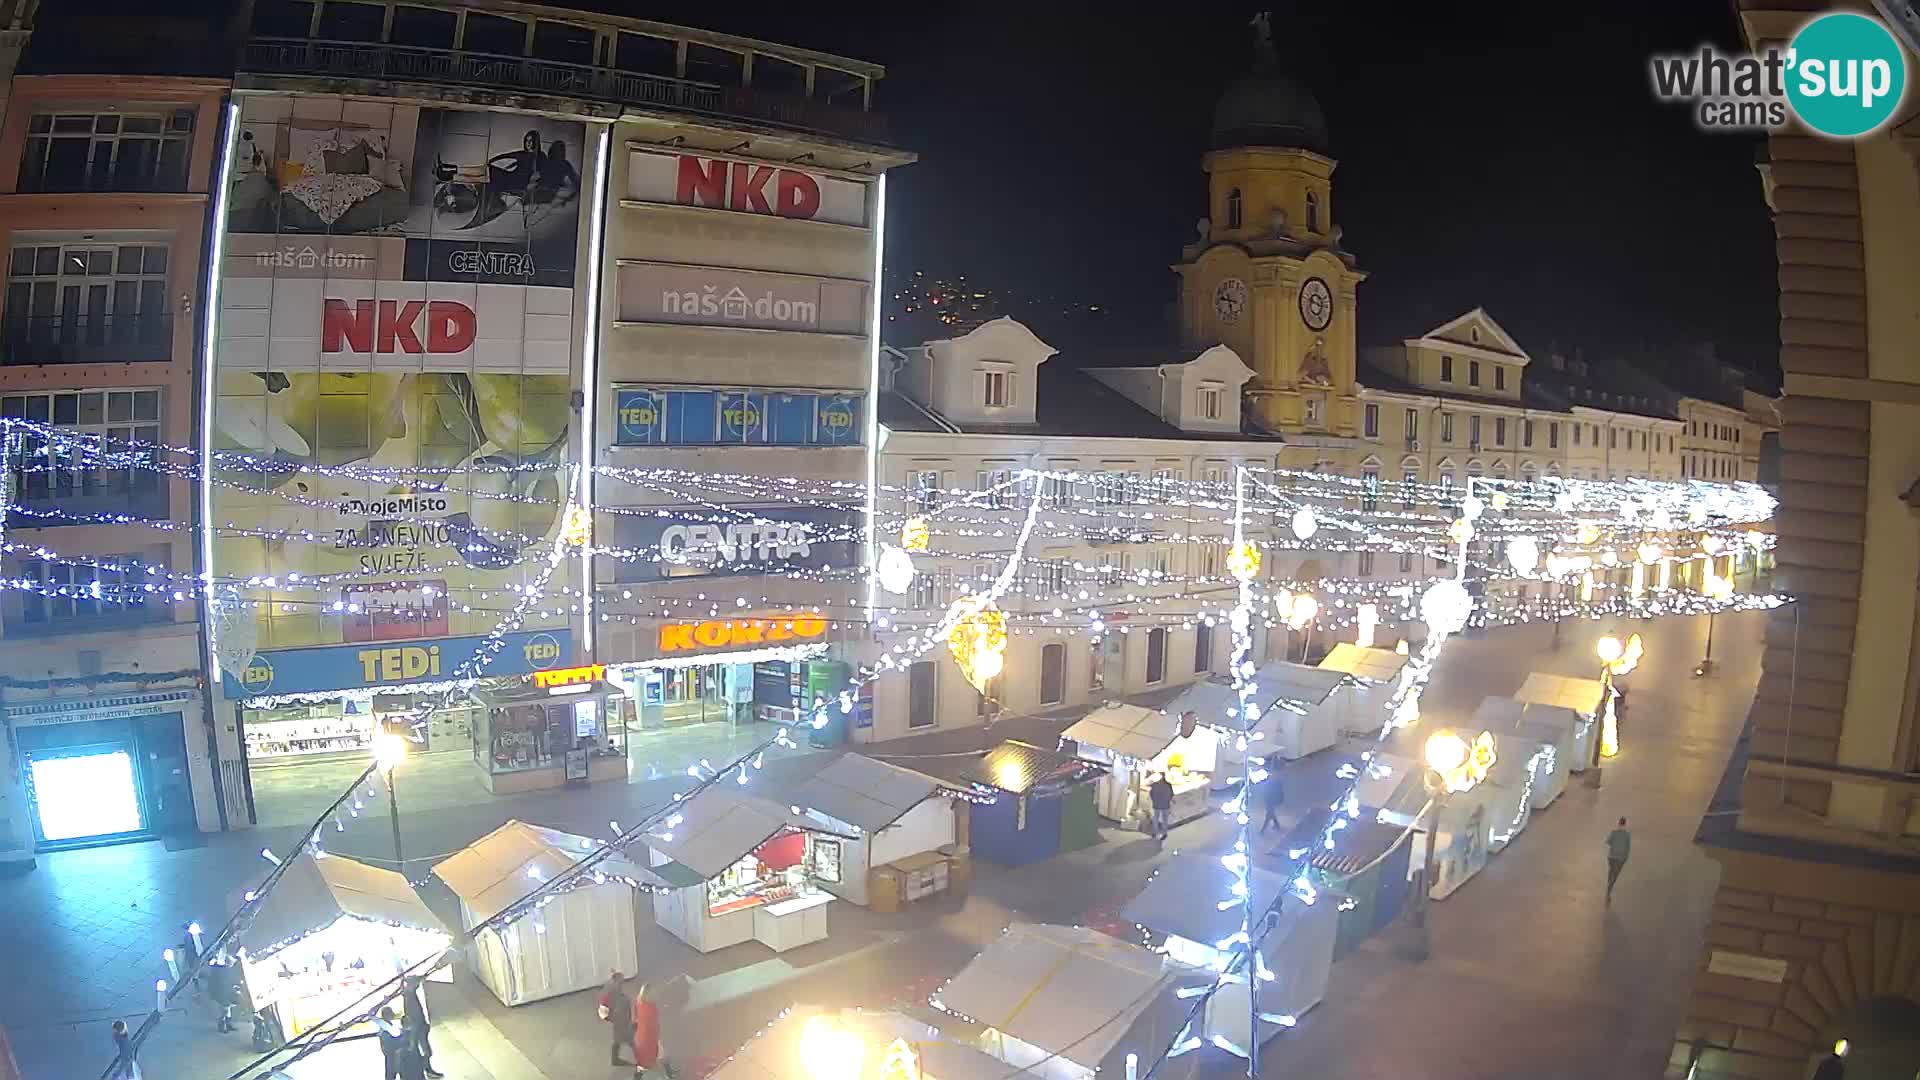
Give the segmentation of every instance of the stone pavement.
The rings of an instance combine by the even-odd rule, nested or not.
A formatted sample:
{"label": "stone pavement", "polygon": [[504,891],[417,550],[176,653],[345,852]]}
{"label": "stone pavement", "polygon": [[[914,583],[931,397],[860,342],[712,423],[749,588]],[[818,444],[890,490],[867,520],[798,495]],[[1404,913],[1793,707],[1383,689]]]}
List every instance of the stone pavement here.
{"label": "stone pavement", "polygon": [[[1575,783],[1477,877],[1436,908],[1433,956],[1422,965],[1404,959],[1393,928],[1337,965],[1328,1000],[1267,1050],[1268,1075],[1369,1078],[1391,1076],[1606,1078],[1657,1075],[1692,978],[1717,871],[1690,840],[1739,729],[1757,672],[1761,614],[1721,618],[1714,643],[1721,668],[1707,680],[1690,676],[1706,627],[1677,619],[1639,625],[1650,651],[1633,680],[1633,710],[1602,790]],[[1226,820],[1216,815],[1177,829],[1165,852],[1138,834],[1107,829],[1102,845],[1014,871],[977,862],[973,889],[881,916],[840,902],[829,906],[830,940],[776,956],[752,943],[703,957],[652,926],[641,942],[644,978],[665,978],[665,1043],[674,1062],[697,1076],[793,1001],[870,1006],[918,1003],[1015,918],[1102,925],[1175,849],[1221,850],[1230,842]],[[49,856],[29,878],[0,883],[12,919],[0,925],[0,950],[15,971],[73,974],[0,984],[0,1009],[27,1079],[89,1074],[105,1064],[106,1021],[147,1007],[167,932],[190,916],[213,922],[234,882],[265,871],[257,846],[293,839],[286,830],[210,838],[206,848],[172,853],[147,844]],[[452,986],[430,986],[441,1068],[454,1078],[620,1077],[605,1062],[606,1031],[587,992],[508,1010],[463,971]],[[1546,653],[1547,628],[1508,629],[1450,643],[1423,707],[1430,725],[1464,721],[1484,694],[1512,692],[1530,669],[1589,674],[1595,630],[1566,629],[1561,650]],[[607,819],[664,803],[676,783],[666,780],[485,802],[408,818],[407,846],[427,857],[455,849],[511,815],[601,835]],[[208,1017],[183,1013],[164,1023],[142,1059],[148,1076],[218,1080],[246,1061],[244,1035],[214,1036]],[[1013,734],[1047,743],[1059,721],[1007,719],[992,732],[951,732],[874,748],[882,754],[949,753]],[[1290,820],[1333,796],[1332,754],[1287,766]],[[1632,818],[1636,849],[1612,908],[1602,907],[1604,834],[1621,813]],[[293,1071],[298,1079],[376,1071],[370,1044],[334,1047]],[[334,837],[333,850],[379,857],[390,847],[383,814]],[[777,792],[819,764],[814,753],[769,762],[764,782]],[[434,883],[422,893],[451,922],[450,898]],[[1208,1056],[1205,1073],[1229,1076],[1236,1063]]]}

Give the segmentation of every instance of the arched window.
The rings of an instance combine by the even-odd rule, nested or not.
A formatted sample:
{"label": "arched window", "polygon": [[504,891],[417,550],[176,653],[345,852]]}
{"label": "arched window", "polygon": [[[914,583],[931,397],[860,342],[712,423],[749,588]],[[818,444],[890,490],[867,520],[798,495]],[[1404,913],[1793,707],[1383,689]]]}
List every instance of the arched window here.
{"label": "arched window", "polygon": [[1320,233],[1320,205],[1317,193],[1309,191],[1306,196],[1306,212],[1305,217],[1307,230],[1311,233]]}
{"label": "arched window", "polygon": [[1226,203],[1226,220],[1228,229],[1238,229],[1242,227],[1243,217],[1243,203],[1242,194],[1239,188],[1232,188],[1228,193]]}

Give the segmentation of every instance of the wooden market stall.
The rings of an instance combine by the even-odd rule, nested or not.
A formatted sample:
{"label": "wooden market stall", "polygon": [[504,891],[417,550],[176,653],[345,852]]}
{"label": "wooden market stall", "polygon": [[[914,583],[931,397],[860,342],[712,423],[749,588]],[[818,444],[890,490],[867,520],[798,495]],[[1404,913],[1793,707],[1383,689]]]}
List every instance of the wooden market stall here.
{"label": "wooden market stall", "polygon": [[1334,848],[1311,853],[1311,877],[1321,889],[1346,898],[1335,904],[1340,916],[1333,957],[1337,960],[1395,920],[1404,909],[1415,868],[1409,856],[1414,847],[1412,828],[1361,818],[1340,831]]}
{"label": "wooden market stall", "polygon": [[[1187,1004],[1175,995],[1182,970],[1165,956],[1087,928],[1017,922],[961,969],[932,1000],[933,1005],[984,1026],[979,1046],[1019,1075],[1049,1080],[1092,1080],[1100,1071],[1111,1077],[1124,1076],[1127,1053],[1137,1054],[1141,1062],[1153,1061],[1182,1034]],[[1155,1076],[1175,1080],[1191,1075],[1196,1056],[1171,1057]]]}
{"label": "wooden market stall", "polygon": [[831,1080],[1008,1080],[1006,1066],[962,1038],[946,1035],[935,1027],[896,1011],[829,1010],[817,1006],[795,1005],[710,1072],[707,1080],[822,1080],[823,1073]]}
{"label": "wooden market stall", "polygon": [[856,753],[846,753],[803,782],[793,793],[793,803],[833,832],[854,837],[844,841],[822,836],[813,841],[817,862],[836,859],[840,872],[820,879],[821,888],[848,901],[880,911],[897,911],[903,904],[945,890],[963,881],[970,867],[963,829],[967,816],[954,800],[966,801],[967,796],[925,774]]}
{"label": "wooden market stall", "polygon": [[1428,801],[1425,785],[1423,764],[1411,757],[1376,750],[1363,755],[1356,764],[1359,774],[1355,780],[1355,797],[1365,816],[1370,816],[1377,821],[1402,827],[1413,826],[1420,820]]}
{"label": "wooden market stall", "polygon": [[1335,694],[1338,729],[1343,734],[1357,736],[1378,736],[1389,721],[1386,706],[1400,686],[1409,658],[1391,649],[1365,647],[1343,642],[1336,645],[1319,664],[1320,668],[1341,672],[1350,677]]}
{"label": "wooden market stall", "polygon": [[[253,919],[232,943],[252,1010],[271,1010],[283,1039],[292,1039],[390,981],[404,971],[445,951],[452,938],[401,874],[344,857],[315,855],[305,846],[274,887],[259,902]],[[443,966],[429,978],[450,983],[451,968]],[[236,908],[246,900],[243,894],[231,898]]]}
{"label": "wooden market stall", "polygon": [[1600,680],[1531,672],[1512,698],[1523,703],[1556,706],[1571,710],[1580,720],[1575,732],[1568,772],[1583,773],[1589,766],[1593,752],[1592,740],[1598,736],[1597,720],[1605,703],[1607,688]]}
{"label": "wooden market stall", "polygon": [[1105,765],[1010,739],[958,767],[956,777],[992,801],[974,803],[969,808],[968,843],[973,854],[1004,866],[1022,866],[1100,842],[1092,782],[1107,771]]}
{"label": "wooden market stall", "polygon": [[1209,811],[1208,789],[1218,758],[1220,736],[1217,729],[1202,724],[1200,708],[1158,709],[1123,703],[1108,703],[1092,711],[1064,731],[1062,740],[1071,740],[1079,757],[1107,764],[1109,771],[1095,782],[1095,803],[1101,817],[1130,826],[1139,824],[1151,809],[1147,788],[1156,776],[1164,774],[1175,790],[1170,819],[1176,823],[1198,818]]}
{"label": "wooden market stall", "polygon": [[1248,731],[1248,753],[1256,757],[1300,758],[1334,746],[1339,736],[1339,707],[1333,695],[1351,679],[1344,672],[1285,661],[1272,661],[1259,668],[1254,675],[1253,701],[1260,713],[1250,728],[1230,718],[1222,718],[1221,773],[1230,773],[1245,760],[1237,749],[1237,733]]}
{"label": "wooden market stall", "polygon": [[779,952],[827,938],[826,906],[835,898],[821,885],[841,875],[840,846],[855,837],[831,832],[817,821],[771,801],[713,785],[682,801],[663,827],[647,836],[650,870],[665,886],[652,897],[657,924],[702,953],[753,940]]}
{"label": "wooden market stall", "polygon": [[[1261,957],[1272,978],[1260,980],[1256,1003],[1261,1014],[1276,1018],[1261,1023],[1260,1038],[1262,1044],[1323,1000],[1329,982],[1338,924],[1337,904],[1329,900],[1305,901],[1281,875],[1255,867],[1249,885],[1258,919],[1273,918],[1274,924],[1261,939]],[[1158,869],[1140,893],[1121,910],[1121,917],[1165,938],[1160,949],[1176,963],[1210,976],[1225,969],[1230,955],[1214,946],[1242,929],[1243,913],[1238,905],[1222,910],[1219,905],[1233,898],[1234,875],[1214,855],[1180,854]],[[1210,998],[1195,1033],[1210,1041],[1217,1035],[1240,1048],[1247,1047],[1250,1015],[1245,983],[1230,983]]]}
{"label": "wooden market stall", "polygon": [[1524,702],[1510,698],[1490,697],[1483,700],[1475,714],[1473,724],[1477,729],[1492,731],[1502,745],[1501,755],[1523,757],[1532,763],[1531,804],[1534,809],[1542,809],[1551,804],[1565,789],[1576,752],[1575,747],[1582,720],[1573,710],[1560,706]]}
{"label": "wooden market stall", "polygon": [[[477,936],[469,946],[469,962],[474,971],[502,1003],[512,1006],[600,986],[610,970],[637,971],[637,898],[642,890],[661,883],[659,878],[623,857],[612,856],[599,860],[581,883],[554,894],[544,906]],[[459,900],[463,925],[469,930],[519,902],[535,889],[566,872],[601,845],[588,838],[511,819],[501,827],[437,864],[433,871]]]}

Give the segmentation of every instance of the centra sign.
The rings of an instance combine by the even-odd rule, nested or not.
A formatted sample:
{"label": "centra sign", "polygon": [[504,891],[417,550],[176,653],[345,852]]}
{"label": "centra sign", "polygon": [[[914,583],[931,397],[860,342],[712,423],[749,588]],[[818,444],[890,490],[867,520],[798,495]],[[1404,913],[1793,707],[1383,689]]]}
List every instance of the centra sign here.
{"label": "centra sign", "polygon": [[811,554],[810,528],[807,524],[765,521],[723,526],[711,524],[674,524],[662,530],[659,542],[660,558],[667,562],[704,564],[716,561],[730,564],[804,558]]}
{"label": "centra sign", "polygon": [[692,651],[705,648],[742,648],[799,641],[818,640],[826,635],[828,622],[816,616],[797,615],[787,619],[753,618],[668,623],[661,626],[659,632],[659,650],[663,653]]}

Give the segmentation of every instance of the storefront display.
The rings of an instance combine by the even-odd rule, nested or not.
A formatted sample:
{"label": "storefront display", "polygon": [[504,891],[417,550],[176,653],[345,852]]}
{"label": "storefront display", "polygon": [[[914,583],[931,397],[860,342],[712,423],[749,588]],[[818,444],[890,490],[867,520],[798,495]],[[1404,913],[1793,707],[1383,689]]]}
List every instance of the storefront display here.
{"label": "storefront display", "polygon": [[471,750],[490,790],[497,794],[555,787],[570,783],[626,779],[628,730],[624,723],[609,723],[609,718],[624,718],[629,700],[620,689],[602,681],[569,681],[540,673],[522,680],[475,690],[473,696],[482,707],[472,733]]}
{"label": "storefront display", "polygon": [[8,703],[5,709],[5,735],[13,749],[32,830],[31,839],[21,845],[22,853],[191,833],[197,829],[183,716],[197,716],[196,693],[183,690]]}
{"label": "storefront display", "polygon": [[[410,968],[444,951],[452,939],[400,874],[339,856],[317,857],[304,847],[277,884],[259,903],[254,918],[233,944],[251,1009],[268,1011],[283,1039],[291,1039],[334,1016]],[[452,982],[452,969],[444,966],[429,977],[432,981]],[[242,893],[230,900],[236,908],[245,901]]]}
{"label": "storefront display", "polygon": [[953,865],[968,858],[961,844],[960,823],[964,818],[939,782],[924,774],[851,752],[840,757],[802,783],[792,796],[793,803],[833,832],[853,836],[845,841],[816,836],[809,845],[810,873],[823,889],[851,902],[886,912],[950,887],[956,876]]}
{"label": "storefront display", "polygon": [[826,907],[834,898],[817,875],[843,867],[843,844],[854,838],[825,831],[817,822],[760,797],[742,795],[716,787],[705,789],[677,806],[678,822],[669,831],[649,836],[649,872],[667,888],[653,895],[655,917],[660,926],[703,953],[754,939],[779,952],[827,937]]}
{"label": "storefront display", "polygon": [[[245,709],[245,743],[249,761],[262,762],[334,754],[363,755],[371,750],[373,734],[382,730],[406,730],[412,733],[411,754],[467,750],[478,707],[465,699],[428,709],[425,694],[417,706],[414,695],[401,694],[284,706],[277,709]],[[424,725],[416,722],[423,713],[428,717]]]}
{"label": "storefront display", "polygon": [[1148,789],[1154,779],[1164,774],[1174,790],[1170,819],[1176,823],[1199,818],[1209,811],[1208,795],[1217,764],[1221,737],[1215,728],[1201,725],[1199,708],[1181,707],[1187,693],[1164,710],[1112,702],[1087,714],[1064,732],[1061,738],[1073,741],[1080,757],[1107,764],[1111,770],[1096,781],[1095,797],[1100,816],[1128,826],[1143,826],[1151,808]]}

